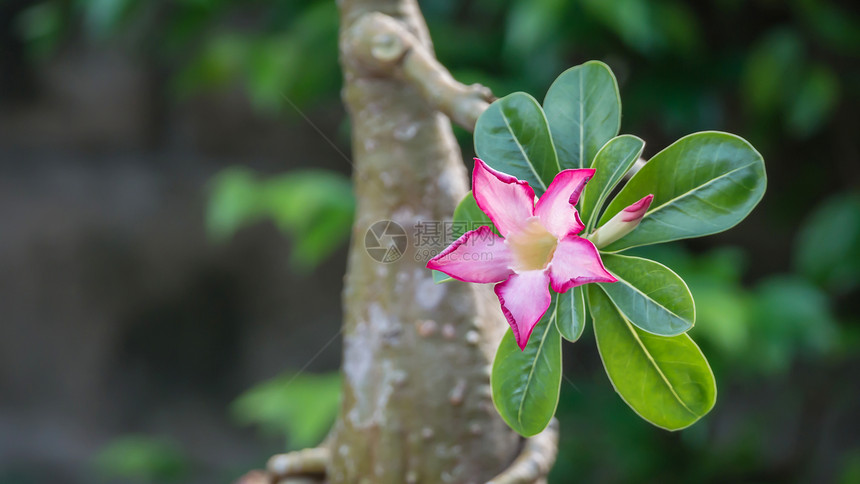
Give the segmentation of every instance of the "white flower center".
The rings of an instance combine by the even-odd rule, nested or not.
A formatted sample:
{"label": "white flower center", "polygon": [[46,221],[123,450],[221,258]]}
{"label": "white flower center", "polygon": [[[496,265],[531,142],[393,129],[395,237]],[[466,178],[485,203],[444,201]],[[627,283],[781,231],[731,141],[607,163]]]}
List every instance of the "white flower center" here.
{"label": "white flower center", "polygon": [[513,255],[514,263],[514,270],[519,272],[542,269],[546,267],[552,258],[558,242],[556,237],[546,230],[537,217],[530,217],[520,231],[509,233],[505,241]]}

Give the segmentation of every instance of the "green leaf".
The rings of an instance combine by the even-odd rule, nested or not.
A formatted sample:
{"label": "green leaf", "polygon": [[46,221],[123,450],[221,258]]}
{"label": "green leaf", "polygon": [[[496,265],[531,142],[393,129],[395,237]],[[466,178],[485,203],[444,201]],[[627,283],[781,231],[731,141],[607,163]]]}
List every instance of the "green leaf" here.
{"label": "green leaf", "polygon": [[627,235],[605,247],[603,251],[612,252],[638,246],[714,234],[731,228],[745,218],[762,198],[766,187],[766,177],[763,157],[744,139],[728,133],[710,131],[691,134],[680,139],[653,157],[624,187],[609,205],[600,219],[601,225],[629,205],[650,194],[655,194],[651,206],[638,227]]}
{"label": "green leaf", "polygon": [[475,150],[479,158],[495,169],[529,182],[537,195],[541,196],[560,169],[556,153],[544,113],[536,100],[526,93],[516,92],[493,102],[477,121],[474,133]]}
{"label": "green leaf", "polygon": [[591,61],[566,70],[551,85],[546,95],[543,105],[557,151],[561,169],[589,167],[596,154],[603,145],[618,134],[620,128],[621,108],[620,97],[616,80],[610,68],[604,63],[597,61]]}
{"label": "green leaf", "polygon": [[677,430],[688,427],[710,411],[716,401],[716,386],[713,374],[703,354],[696,344],[685,334],[672,337],[656,336],[638,329],[620,313],[600,286],[589,284],[588,296],[597,344],[606,372],[615,389],[624,401],[640,416],[654,425],[669,430]]}
{"label": "green leaf", "polygon": [[794,258],[795,266],[808,278],[832,290],[846,293],[860,284],[860,191],[836,194],[824,202],[804,221],[798,234]]}
{"label": "green leaf", "polygon": [[449,282],[455,280],[455,279],[440,271],[432,270],[432,274],[433,280],[435,284],[439,284]]}
{"label": "green leaf", "polygon": [[685,332],[691,328],[695,321],[695,307],[692,295],[684,281],[667,267],[657,262],[637,257],[608,254],[602,254],[602,259],[607,270],[619,280],[614,283],[599,283],[623,316],[641,329],[654,334],[666,336],[674,336]]}
{"label": "green leaf", "polygon": [[[478,206],[471,192],[470,191],[458,205],[455,210],[453,216],[451,241],[458,240],[466,231],[474,230],[482,226],[489,226],[494,232],[498,232],[490,219]],[[439,271],[433,271],[433,279],[436,284],[440,283],[453,281],[453,278]]]}
{"label": "green leaf", "polygon": [[462,236],[465,232],[476,229],[482,226],[489,226],[495,233],[497,231],[492,221],[478,206],[471,191],[470,191],[458,205],[455,210],[453,215],[452,234],[452,239],[455,240]]}
{"label": "green leaf", "polygon": [[553,307],[556,313],[556,327],[563,338],[571,342],[576,342],[581,336],[583,332],[585,324],[585,301],[583,287],[577,286],[562,294],[554,294],[553,297],[558,299]]}
{"label": "green leaf", "polygon": [[521,351],[517,345],[512,331],[506,331],[495,356],[491,378],[493,401],[501,416],[509,426],[520,434],[527,437],[539,433],[548,425],[554,414],[558,403],[562,372],[561,347],[561,339],[555,325],[555,311],[552,307],[535,327],[525,349]]}
{"label": "green leaf", "polygon": [[590,229],[599,215],[599,211],[608,196],[641,155],[645,143],[642,139],[631,135],[621,135],[610,140],[597,152],[590,167],[595,169],[594,177],[587,183],[580,200],[581,216],[586,222],[586,227]]}

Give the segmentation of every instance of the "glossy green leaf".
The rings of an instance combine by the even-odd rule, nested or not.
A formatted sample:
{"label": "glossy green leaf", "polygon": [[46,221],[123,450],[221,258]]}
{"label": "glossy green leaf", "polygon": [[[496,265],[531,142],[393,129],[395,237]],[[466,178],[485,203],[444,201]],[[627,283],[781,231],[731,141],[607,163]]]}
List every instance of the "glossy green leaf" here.
{"label": "glossy green leaf", "polygon": [[561,338],[555,326],[556,311],[551,307],[534,329],[525,350],[521,351],[517,345],[512,331],[506,331],[495,356],[491,377],[491,382],[493,401],[501,416],[509,426],[523,436],[531,436],[537,434],[547,426],[554,414],[558,403],[562,373],[561,346]]}
{"label": "glossy green leaf", "polygon": [[667,267],[657,262],[642,258],[603,253],[602,259],[607,270],[619,280],[614,283],[600,283],[601,286],[624,317],[641,329],[654,334],[666,336],[674,336],[685,332],[691,328],[695,321],[695,307],[692,295],[684,281]]}
{"label": "glossy green leaf", "polygon": [[670,337],[652,335],[637,328],[620,313],[600,286],[589,284],[587,290],[597,344],[606,372],[615,389],[624,401],[640,416],[654,425],[669,430],[682,429],[694,423],[710,411],[716,401],[716,386],[714,376],[701,350],[686,334]]}
{"label": "glossy green leaf", "polygon": [[638,227],[627,235],[603,248],[607,253],[633,247],[718,233],[734,226],[746,217],[762,198],[766,187],[766,177],[763,157],[744,139],[728,133],[710,131],[691,134],[680,139],[656,155],[625,185],[600,218],[601,225],[620,211],[649,194],[655,194],[651,206]]}
{"label": "glossy green leaf", "polygon": [[640,157],[645,144],[643,140],[635,136],[629,135],[621,135],[610,140],[597,152],[590,167],[595,169],[594,177],[587,183],[580,200],[580,215],[586,223],[586,227],[591,228],[599,215],[599,210],[609,195],[618,183]]}
{"label": "glossy green leaf", "polygon": [[477,155],[490,166],[495,169],[529,182],[539,197],[560,170],[556,153],[544,113],[537,101],[527,93],[517,92],[495,101],[479,118],[474,129],[474,144]]}
{"label": "glossy green leaf", "polygon": [[610,68],[604,63],[597,61],[590,61],[566,70],[551,85],[546,95],[543,105],[558,155],[561,169],[588,167],[602,146],[618,134],[620,128],[621,108],[620,97],[616,80]]}
{"label": "glossy green leaf", "polygon": [[[479,228],[481,226],[489,226],[496,232],[495,226],[490,219],[478,206],[471,192],[469,192],[459,204],[454,211],[451,229],[451,242],[460,238],[465,232]],[[453,281],[453,278],[439,271],[432,271],[434,283],[440,283]]]}
{"label": "glossy green leaf", "polygon": [[556,311],[555,321],[557,329],[563,338],[569,341],[574,342],[580,338],[583,332],[585,324],[585,301],[583,287],[577,286],[562,294],[554,294],[553,297],[559,299],[552,307]]}

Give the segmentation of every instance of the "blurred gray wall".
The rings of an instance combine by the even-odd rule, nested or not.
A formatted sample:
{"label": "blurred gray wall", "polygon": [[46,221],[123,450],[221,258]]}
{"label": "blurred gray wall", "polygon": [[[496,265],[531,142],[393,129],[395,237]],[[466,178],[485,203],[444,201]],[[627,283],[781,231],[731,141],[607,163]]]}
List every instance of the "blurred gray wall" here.
{"label": "blurred gray wall", "polygon": [[[339,329],[341,280],[345,263],[343,250],[310,275],[292,275],[288,263],[289,241],[265,222],[245,230],[227,244],[215,245],[205,238],[204,223],[207,182],[221,167],[247,165],[266,175],[301,167],[324,167],[348,173],[349,165],[294,112],[265,119],[255,115],[240,93],[207,96],[179,102],[171,100],[163,76],[116,52],[70,47],[36,71],[22,72],[7,62],[1,76],[28,76],[25,90],[7,89],[0,97],[0,331],[0,469],[50,482],[86,482],[89,456],[115,436],[130,432],[168,435],[187,448],[202,467],[219,471],[260,464],[261,455],[281,450],[282,441],[259,439],[252,429],[239,429],[229,420],[228,403],[244,389],[283,370],[303,367]],[[336,105],[308,113],[326,133],[335,133],[343,115]],[[339,340],[310,365],[311,372],[335,369],[339,359]]]}

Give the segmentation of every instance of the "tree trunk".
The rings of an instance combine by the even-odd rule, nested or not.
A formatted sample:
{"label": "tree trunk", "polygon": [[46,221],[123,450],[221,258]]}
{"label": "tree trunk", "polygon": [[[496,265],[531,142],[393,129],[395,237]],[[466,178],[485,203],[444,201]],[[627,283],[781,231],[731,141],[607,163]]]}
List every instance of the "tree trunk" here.
{"label": "tree trunk", "polygon": [[[456,205],[468,191],[467,176],[449,119],[429,103],[418,85],[401,76],[384,75],[362,61],[359,44],[369,36],[375,58],[402,62],[400,46],[383,32],[361,31],[360,19],[377,11],[398,20],[432,56],[432,46],[415,0],[341,0],[341,61],[344,72],[343,98],[352,122],[352,148],[357,208],[343,296],[344,308],[343,402],[341,415],[330,438],[327,477],[333,483],[386,483],[486,482],[506,468],[520,451],[520,438],[504,424],[493,407],[489,382],[491,360],[506,325],[490,287],[458,282],[435,284],[425,265],[428,258],[414,236],[418,225],[449,221]],[[380,263],[366,252],[365,233],[375,222],[392,219],[409,234],[406,252],[395,262]]]}
{"label": "tree trunk", "polygon": [[[489,378],[492,359],[507,325],[490,287],[456,282],[436,285],[425,263],[446,241],[436,239],[434,247],[415,237],[419,227],[442,229],[467,191],[467,177],[449,119],[470,130],[493,97],[484,86],[459,84],[435,58],[427,30],[415,0],[341,0],[340,58],[344,73],[343,98],[351,118],[355,189],[357,204],[344,291],[344,318],[343,399],[340,417],[322,447],[272,456],[267,465],[268,474],[248,473],[241,484],[318,482],[321,478],[336,483],[454,483],[543,484],[557,453],[557,422],[553,422],[541,433],[523,442],[501,419],[493,406]],[[366,234],[380,223],[412,235],[398,259],[380,261],[382,255],[367,251]],[[397,241],[383,237],[383,245]]]}

